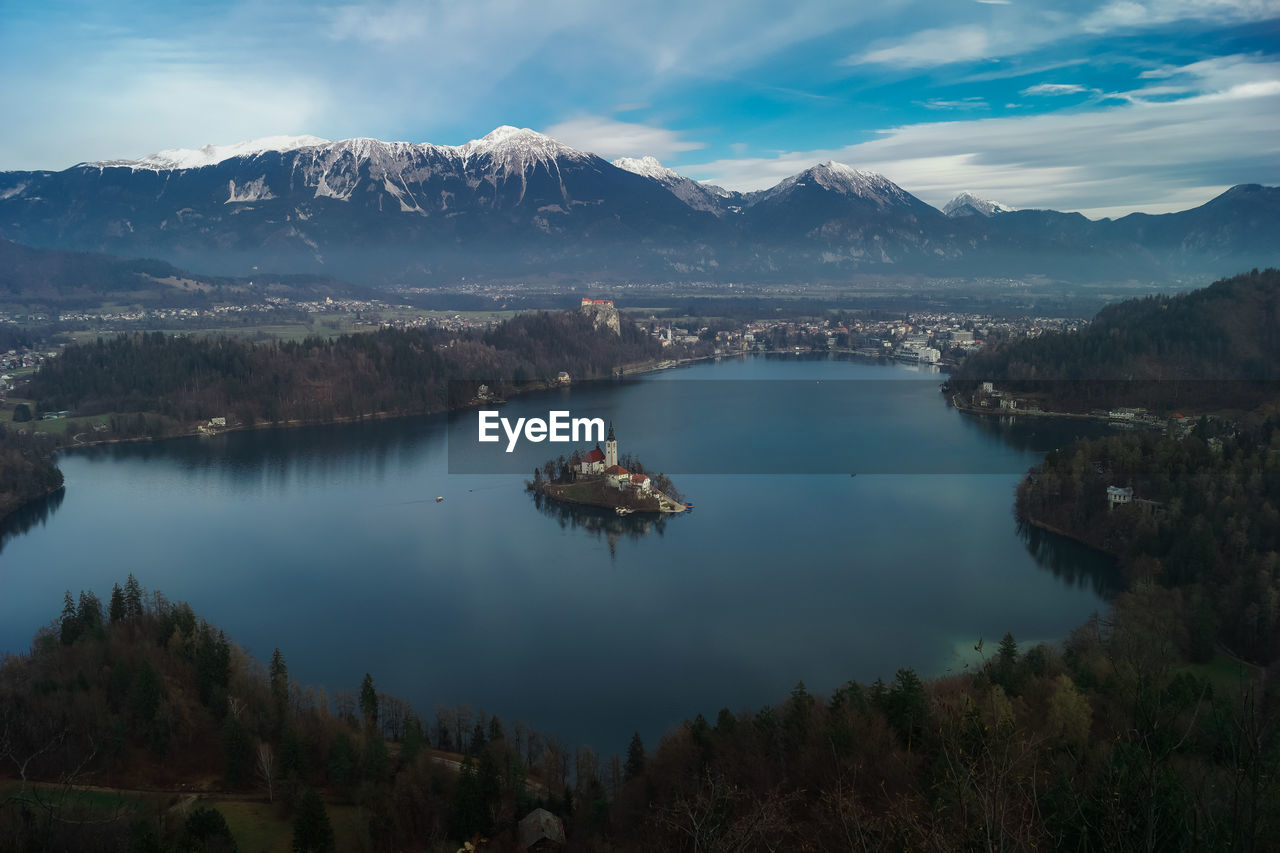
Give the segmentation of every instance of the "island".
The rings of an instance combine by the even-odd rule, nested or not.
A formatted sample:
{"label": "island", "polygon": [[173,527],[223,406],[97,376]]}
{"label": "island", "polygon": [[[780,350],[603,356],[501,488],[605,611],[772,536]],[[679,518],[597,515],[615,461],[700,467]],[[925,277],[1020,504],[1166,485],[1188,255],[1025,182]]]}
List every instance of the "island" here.
{"label": "island", "polygon": [[613,426],[610,422],[604,449],[598,446],[586,451],[578,450],[569,456],[547,461],[542,467],[534,469],[532,481],[526,481],[526,489],[556,501],[614,509],[620,516],[634,512],[649,513],[681,513],[692,509],[665,474],[648,474],[640,461],[628,455],[619,460],[618,447]]}

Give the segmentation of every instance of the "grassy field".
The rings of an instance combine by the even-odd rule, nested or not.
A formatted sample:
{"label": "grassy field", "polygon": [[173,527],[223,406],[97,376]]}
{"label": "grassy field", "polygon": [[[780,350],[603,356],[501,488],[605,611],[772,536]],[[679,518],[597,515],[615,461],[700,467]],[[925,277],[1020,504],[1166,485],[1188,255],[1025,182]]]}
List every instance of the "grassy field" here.
{"label": "grassy field", "polygon": [[[144,814],[153,809],[157,801],[156,796],[130,793],[120,793],[107,790],[89,790],[42,785],[32,785],[27,794],[43,803],[55,805],[60,808],[85,809],[103,813]],[[15,780],[0,780],[0,803],[19,794],[22,786]]]}
{"label": "grassy field", "polygon": [[[3,407],[0,407],[0,425],[9,426],[13,421],[13,414],[15,409],[18,404],[26,404],[35,417],[35,411],[31,400],[15,397],[8,397],[5,401]],[[26,424],[18,424],[19,428],[29,425]]]}
{"label": "grassy field", "polygon": [[556,490],[563,499],[586,503],[596,502],[602,499],[602,489],[598,483],[590,482],[581,482],[558,486]]}
{"label": "grassy field", "polygon": [[[293,820],[272,803],[230,795],[184,796],[166,793],[115,792],[110,790],[89,790],[42,785],[32,789],[28,794],[61,810],[65,809],[86,819],[109,819],[114,815],[127,822],[154,817],[162,812],[169,812],[167,822],[172,826],[176,817],[179,830],[185,813],[194,808],[216,808],[223,815],[241,853],[288,853],[292,850]],[[337,843],[335,848],[342,851],[366,849],[364,828],[359,811],[356,806],[325,804]],[[11,780],[0,780],[0,803],[20,793],[19,782]]]}
{"label": "grassy field", "polygon": [[[95,424],[110,426],[112,418],[125,419],[135,417],[133,413],[110,412],[92,416],[59,418],[46,420],[40,417],[32,400],[13,397],[9,397],[0,409],[0,425],[17,429],[26,429],[37,433],[42,432],[60,438],[70,438],[83,433],[82,442],[113,438],[111,431],[101,432],[93,430]],[[15,423],[13,417],[16,406],[25,403],[32,412],[34,420]],[[178,426],[178,422],[168,418],[163,418],[165,432],[170,432]]]}
{"label": "grassy field", "polygon": [[1259,675],[1258,667],[1243,663],[1219,651],[1211,662],[1200,664],[1189,664],[1182,669],[1187,672],[1209,681],[1216,696],[1239,696],[1243,685],[1255,682]]}
{"label": "grassy field", "polygon": [[[292,848],[292,820],[281,815],[277,807],[269,803],[241,800],[221,800],[214,797],[200,800],[199,806],[217,808],[223,815],[235,839],[239,853],[288,853]],[[352,806],[327,804],[327,810],[334,833],[337,851],[366,849],[361,839],[365,836],[357,807]]]}

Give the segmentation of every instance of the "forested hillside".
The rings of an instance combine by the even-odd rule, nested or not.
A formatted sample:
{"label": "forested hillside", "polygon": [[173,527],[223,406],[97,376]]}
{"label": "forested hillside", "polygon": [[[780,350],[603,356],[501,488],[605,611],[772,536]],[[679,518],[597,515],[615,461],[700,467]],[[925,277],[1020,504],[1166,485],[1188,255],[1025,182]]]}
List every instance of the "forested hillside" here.
{"label": "forested hillside", "polygon": [[50,446],[32,437],[19,436],[13,430],[0,427],[0,519],[27,502],[33,500],[61,487],[63,483],[63,476],[49,456]]}
{"label": "forested hillside", "polygon": [[1206,288],[1175,296],[1156,296],[1114,304],[1100,311],[1089,326],[1077,332],[1050,332],[1033,339],[1019,339],[972,355],[952,376],[953,388],[968,389],[983,381],[992,381],[1017,393],[1044,393],[1059,410],[1083,410],[1121,405],[1168,409],[1178,407],[1204,408],[1253,407],[1264,397],[1274,396],[1274,382],[1280,379],[1280,270],[1266,269],[1221,280]]}
{"label": "forested hillside", "polygon": [[[576,379],[607,377],[619,366],[658,358],[661,351],[658,342],[625,323],[620,334],[595,329],[580,313],[537,313],[518,316],[485,333],[385,329],[372,333],[255,345],[241,340],[167,336],[154,332],[70,346],[35,377],[26,393],[44,410],[69,410],[80,416],[108,413],[144,413],[152,418],[117,418],[115,432],[125,434],[164,431],[163,417],[184,424],[213,417],[226,417],[242,425],[297,421],[320,422],[379,414],[435,413],[470,398],[481,381],[501,392],[525,382],[547,381],[566,370]],[[452,391],[462,399],[450,400],[450,380],[464,381]]]}
{"label": "forested hillside", "polygon": [[[1280,656],[1280,420],[1273,416],[1232,424],[1206,420],[1184,440],[1155,434],[1129,434],[1078,443],[1050,454],[1018,487],[1018,515],[1053,527],[1121,557],[1130,582],[1152,582],[1181,589],[1188,606],[1182,616],[1202,660],[1212,656],[1215,641],[1225,644],[1235,655],[1266,664]],[[1135,501],[1109,508],[1107,487],[1132,488]]]}
{"label": "forested hillside", "polygon": [[[38,633],[29,652],[0,663],[0,784],[0,850],[228,851],[274,826],[279,849],[336,850],[418,850],[451,853],[479,835],[493,851],[518,851],[516,822],[539,804],[564,820],[569,850],[657,851],[1062,849],[1119,851],[1268,850],[1280,844],[1280,753],[1276,749],[1277,697],[1239,669],[1185,666],[1190,645],[1177,614],[1185,605],[1179,592],[1145,586],[1119,597],[1108,616],[1079,628],[1061,650],[1042,645],[1021,649],[1010,635],[993,648],[977,641],[978,661],[959,674],[927,683],[904,669],[889,683],[847,684],[826,697],[799,685],[775,707],[720,711],[711,722],[700,715],[668,732],[652,750],[641,741],[570,748],[521,725],[461,708],[437,708],[434,719],[376,688],[372,674],[357,689],[325,691],[296,684],[279,649],[264,667],[186,605],[146,593],[132,576],[103,600],[91,592],[67,593],[60,618]],[[111,797],[112,787],[156,789],[149,799],[133,790]]]}

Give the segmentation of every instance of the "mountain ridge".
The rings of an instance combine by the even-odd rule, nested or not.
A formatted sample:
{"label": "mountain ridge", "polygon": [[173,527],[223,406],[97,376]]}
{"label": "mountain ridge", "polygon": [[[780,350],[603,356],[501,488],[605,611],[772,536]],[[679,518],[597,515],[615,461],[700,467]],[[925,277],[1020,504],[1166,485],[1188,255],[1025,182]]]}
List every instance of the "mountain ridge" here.
{"label": "mountain ridge", "polygon": [[58,172],[0,172],[0,237],[38,247],[151,257],[224,275],[246,275],[256,268],[325,273],[368,284],[555,275],[590,280],[839,280],[858,272],[945,276],[1051,275],[1065,280],[1214,274],[1228,264],[1241,268],[1280,264],[1280,248],[1270,236],[1280,221],[1280,189],[1242,184],[1190,211],[1098,221],[1055,211],[1014,211],[971,195],[956,198],[973,209],[971,215],[947,215],[882,175],[832,161],[816,164],[764,190],[742,193],[690,180],[652,158],[606,160],[532,130],[505,125],[456,147],[358,138],[329,142],[305,135],[164,151],[136,160],[83,163]]}

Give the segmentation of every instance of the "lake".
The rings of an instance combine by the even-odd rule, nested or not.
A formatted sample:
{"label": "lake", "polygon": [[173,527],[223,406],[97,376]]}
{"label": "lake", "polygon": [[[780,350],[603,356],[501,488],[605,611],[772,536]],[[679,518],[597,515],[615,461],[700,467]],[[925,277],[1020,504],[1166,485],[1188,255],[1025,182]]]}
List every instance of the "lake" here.
{"label": "lake", "polygon": [[520,396],[501,408],[504,417],[543,416],[553,408],[614,421],[621,453],[635,452],[651,470],[665,470],[696,508],[692,513],[656,519],[546,503],[522,489],[532,467],[565,446],[523,444],[512,454],[479,453],[473,413],[105,446],[62,454],[66,493],[9,521],[0,538],[0,651],[25,651],[35,630],[59,615],[64,590],[94,589],[103,600],[132,571],[145,587],[187,602],[263,662],[280,646],[295,680],[355,691],[367,670],[380,690],[406,698],[431,722],[437,705],[467,705],[607,753],[623,753],[633,730],[650,743],[685,718],[778,703],[800,682],[825,694],[849,680],[892,679],[899,666],[936,676],[970,664],[980,637],[989,653],[1006,631],[1023,643],[1060,640],[1106,603],[1113,570],[1099,555],[1055,537],[1019,531],[1012,514],[1013,491],[1022,472],[1089,424],[980,420],[947,407],[936,372],[839,360],[754,357],[667,371],[633,381]]}

